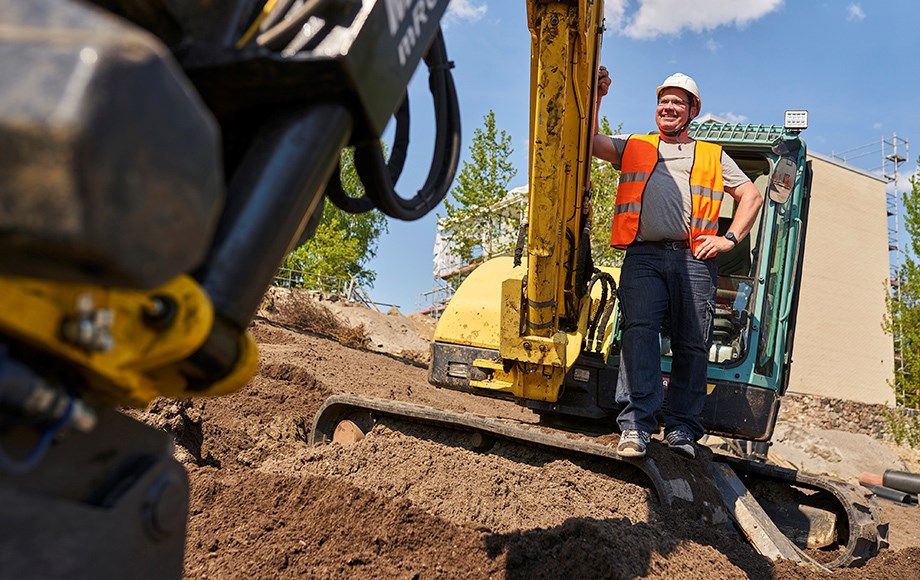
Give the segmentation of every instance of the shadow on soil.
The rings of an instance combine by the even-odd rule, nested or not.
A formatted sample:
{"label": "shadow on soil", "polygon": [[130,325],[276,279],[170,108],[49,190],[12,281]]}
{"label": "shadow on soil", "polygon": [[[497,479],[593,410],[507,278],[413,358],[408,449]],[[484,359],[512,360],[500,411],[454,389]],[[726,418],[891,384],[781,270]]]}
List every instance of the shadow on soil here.
{"label": "shadow on soil", "polygon": [[704,577],[730,577],[738,574],[705,547],[710,547],[751,578],[772,578],[772,563],[740,542],[734,532],[676,522],[667,522],[663,524],[633,523],[625,518],[604,520],[573,518],[556,527],[493,535],[486,538],[485,545],[488,556],[494,559],[505,555],[507,578],[630,578],[667,575],[673,564],[666,564],[663,560],[674,557],[677,550],[685,569],[710,571]]}
{"label": "shadow on soil", "polygon": [[[504,555],[507,578],[626,578],[667,576],[673,565],[662,562],[679,551],[678,558],[690,569],[711,571],[707,578],[737,577],[739,568],[750,578],[772,578],[772,562],[761,556],[728,524],[714,526],[700,523],[691,506],[671,509],[660,506],[652,490],[647,503],[656,515],[653,523],[633,522],[626,518],[603,519],[572,518],[555,527],[484,536],[485,548],[489,559],[499,562]],[[651,483],[639,469],[626,463],[605,460],[501,441],[485,453],[501,456],[512,461],[538,467],[563,459],[591,471],[628,483],[651,488]],[[412,437],[421,437],[449,446],[469,448],[468,434],[388,418],[384,421],[390,427]],[[659,462],[671,461],[681,463],[685,469],[702,468],[698,463],[676,458],[675,454],[658,445],[652,451]]]}

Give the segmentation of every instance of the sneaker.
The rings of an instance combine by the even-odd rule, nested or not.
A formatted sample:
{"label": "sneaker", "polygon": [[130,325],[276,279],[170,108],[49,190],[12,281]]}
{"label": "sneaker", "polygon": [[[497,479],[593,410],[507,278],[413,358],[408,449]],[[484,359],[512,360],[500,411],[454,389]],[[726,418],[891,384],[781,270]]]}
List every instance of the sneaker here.
{"label": "sneaker", "polygon": [[640,458],[646,456],[646,448],[650,439],[649,433],[640,430],[632,429],[627,429],[622,432],[619,443],[617,447],[617,452],[620,457],[629,458]]}
{"label": "sneaker", "polygon": [[694,440],[688,433],[680,429],[675,429],[666,433],[665,439],[670,449],[691,459],[695,459],[696,455],[696,449]]}

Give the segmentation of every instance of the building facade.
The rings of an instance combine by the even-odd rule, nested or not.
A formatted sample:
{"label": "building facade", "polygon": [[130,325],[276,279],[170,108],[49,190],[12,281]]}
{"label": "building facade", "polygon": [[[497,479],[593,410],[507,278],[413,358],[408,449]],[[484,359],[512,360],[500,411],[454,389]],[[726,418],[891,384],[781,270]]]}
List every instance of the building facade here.
{"label": "building facade", "polygon": [[809,153],[813,174],[810,209],[806,235],[802,284],[792,356],[789,391],[869,403],[893,403],[893,391],[894,353],[892,337],[883,330],[889,282],[888,224],[885,179],[816,153]]}

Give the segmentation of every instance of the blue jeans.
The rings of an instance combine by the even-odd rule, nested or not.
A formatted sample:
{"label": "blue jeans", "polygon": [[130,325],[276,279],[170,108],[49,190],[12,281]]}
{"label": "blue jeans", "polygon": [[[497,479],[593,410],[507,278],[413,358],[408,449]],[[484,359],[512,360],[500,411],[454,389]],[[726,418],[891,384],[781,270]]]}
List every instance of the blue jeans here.
{"label": "blue jeans", "polygon": [[665,402],[660,363],[660,333],[665,314],[670,313],[670,328],[672,367],[667,393],[666,432],[678,427],[698,439],[705,433],[699,419],[706,397],[708,353],[711,345],[717,271],[716,260],[696,260],[688,248],[673,249],[655,246],[633,246],[627,250],[621,273],[618,292],[622,322],[622,345],[616,399],[623,408],[617,420],[621,429],[637,429],[653,433],[658,431],[658,422],[655,416]]}

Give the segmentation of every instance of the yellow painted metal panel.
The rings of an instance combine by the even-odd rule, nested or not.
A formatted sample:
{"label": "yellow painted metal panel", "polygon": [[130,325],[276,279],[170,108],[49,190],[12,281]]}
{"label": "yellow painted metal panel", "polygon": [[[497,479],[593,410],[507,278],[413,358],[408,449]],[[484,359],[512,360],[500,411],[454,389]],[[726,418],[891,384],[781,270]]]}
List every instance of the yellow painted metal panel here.
{"label": "yellow painted metal panel", "polygon": [[448,305],[437,325],[434,336],[434,341],[498,350],[500,344],[502,283],[507,279],[522,279],[526,272],[524,267],[514,268],[512,257],[500,257],[488,261],[472,272],[460,286]]}

